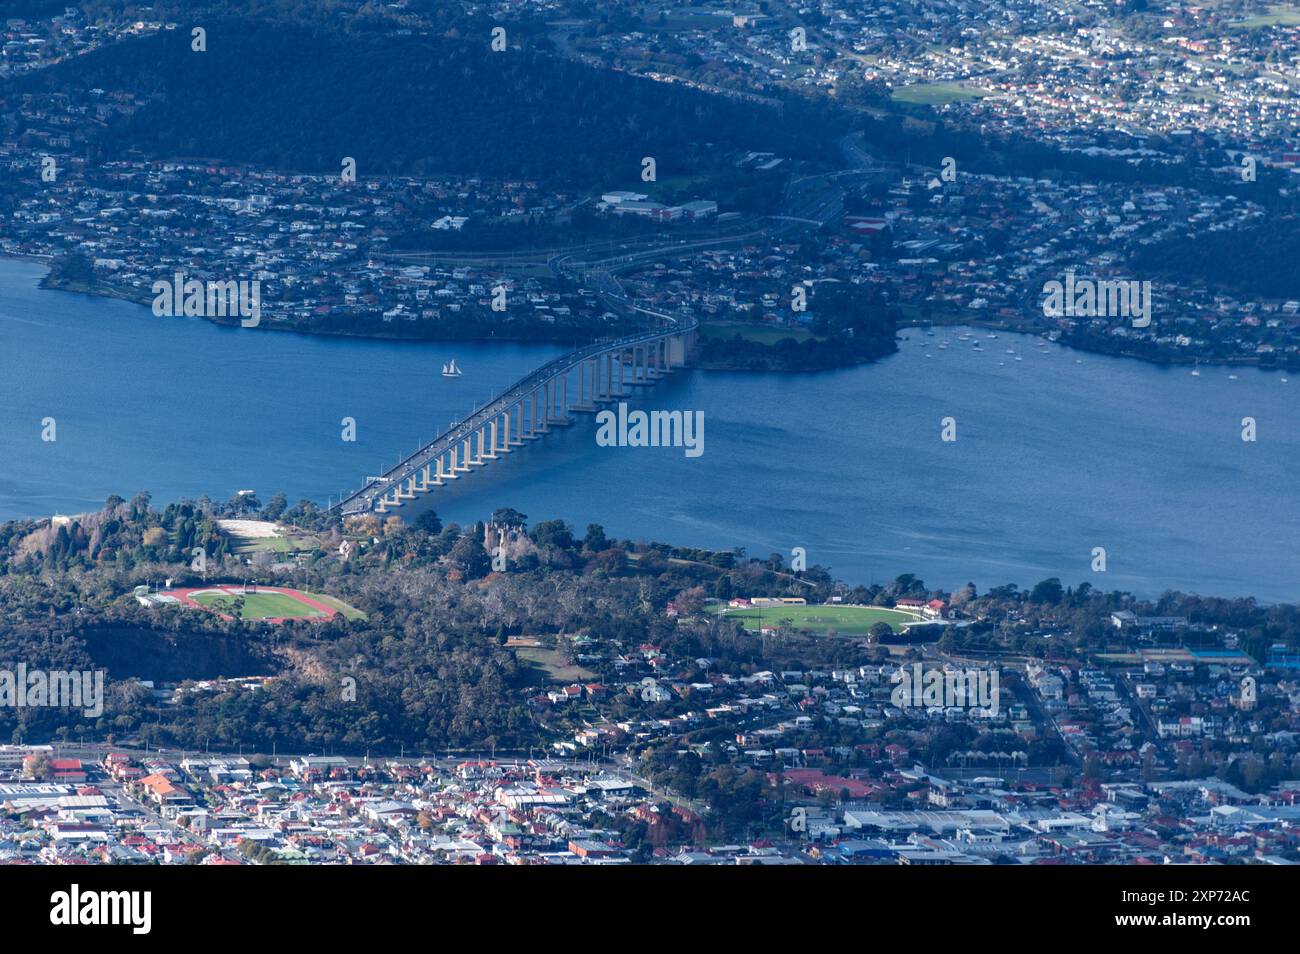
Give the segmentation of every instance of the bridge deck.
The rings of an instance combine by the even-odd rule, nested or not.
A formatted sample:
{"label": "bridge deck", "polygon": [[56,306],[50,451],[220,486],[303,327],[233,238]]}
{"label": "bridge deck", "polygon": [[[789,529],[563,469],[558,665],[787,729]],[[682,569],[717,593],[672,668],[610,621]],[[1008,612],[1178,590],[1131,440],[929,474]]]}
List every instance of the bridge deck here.
{"label": "bridge deck", "polygon": [[370,511],[391,489],[416,476],[423,468],[467,439],[487,423],[504,414],[545,384],[569,373],[583,362],[604,354],[625,351],[639,344],[687,334],[698,327],[698,320],[692,316],[672,316],[633,305],[634,310],[672,323],[672,327],[663,327],[613,340],[595,343],[558,357],[527,374],[464,420],[460,421],[364,487],[343,498],[328,510],[350,515]]}

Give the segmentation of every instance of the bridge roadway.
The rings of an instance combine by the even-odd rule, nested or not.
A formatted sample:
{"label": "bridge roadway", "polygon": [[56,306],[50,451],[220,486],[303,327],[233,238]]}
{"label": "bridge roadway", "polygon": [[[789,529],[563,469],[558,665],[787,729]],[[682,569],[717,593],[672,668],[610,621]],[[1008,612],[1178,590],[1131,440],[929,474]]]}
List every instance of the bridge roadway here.
{"label": "bridge roadway", "polygon": [[[598,406],[628,396],[627,386],[650,386],[674,368],[683,366],[694,345],[699,319],[686,315],[675,316],[632,305],[632,310],[657,318],[659,326],[644,332],[608,341],[597,342],[561,356],[536,369],[382,475],[342,499],[329,510],[351,515],[369,512],[385,513],[422,494],[456,480],[530,440],[540,439],[554,427],[573,423],[568,412],[596,412]],[[568,383],[577,370],[577,399],[570,402]]]}
{"label": "bridge roadway", "polygon": [[[628,301],[614,273],[648,260],[784,234],[803,225],[824,226],[842,212],[842,193],[802,195],[804,183],[831,182],[868,172],[875,162],[850,135],[838,143],[853,164],[849,169],[803,176],[786,184],[783,200],[784,214],[766,217],[777,224],[769,229],[693,241],[679,241],[651,249],[623,248],[620,254],[601,260],[575,261],[577,251],[594,252],[598,247],[550,250],[546,263],[556,275],[579,272],[595,283],[598,294],[614,308],[627,308],[656,318],[660,325],[653,330],[576,350],[538,368],[384,474],[372,479],[328,509],[348,515],[374,511],[383,513],[463,475],[549,432],[551,426],[571,424],[568,412],[596,412],[598,405],[627,396],[624,386],[647,386],[685,362],[695,343],[699,321],[692,316],[660,314]],[[575,368],[578,372],[578,401],[568,402],[568,382]],[[630,382],[624,373],[631,366]]]}

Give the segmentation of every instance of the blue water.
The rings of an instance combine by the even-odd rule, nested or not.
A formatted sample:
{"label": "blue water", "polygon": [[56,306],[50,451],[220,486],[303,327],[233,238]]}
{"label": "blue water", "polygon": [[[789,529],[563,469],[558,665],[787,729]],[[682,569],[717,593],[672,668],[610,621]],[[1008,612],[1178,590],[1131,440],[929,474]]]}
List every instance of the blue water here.
{"label": "blue water", "polygon": [[[445,519],[468,523],[510,505],[538,520],[561,516],[581,529],[597,521],[615,536],[787,555],[797,546],[850,582],[884,581],[911,571],[933,586],[1031,584],[1049,576],[1147,595],[1169,589],[1300,602],[1300,481],[1299,381],[1276,373],[1203,367],[1202,374],[1076,352],[1021,336],[975,332],[981,351],[946,328],[933,336],[907,331],[898,354],[874,365],[809,375],[679,372],[634,404],[705,412],[705,454],[692,460],[679,448],[600,448],[590,416],[434,494],[431,503]],[[563,349],[547,346],[392,343],[220,328],[197,319],[156,318],[143,306],[37,289],[41,266],[0,259],[0,373],[5,399],[0,431],[0,519],[96,508],[108,494],[149,489],[157,502],[204,494],[221,500],[242,488],[324,501],[387,467],[492,392]],[[454,356],[466,372],[459,380],[442,379],[440,365]],[[339,440],[343,416],[357,418],[357,442]],[[58,441],[41,442],[41,418],[56,417]],[[957,441],[940,441],[940,420],[957,419]],[[1258,442],[1240,440],[1245,415],[1257,420]],[[1107,572],[1091,572],[1094,547],[1106,548]]]}

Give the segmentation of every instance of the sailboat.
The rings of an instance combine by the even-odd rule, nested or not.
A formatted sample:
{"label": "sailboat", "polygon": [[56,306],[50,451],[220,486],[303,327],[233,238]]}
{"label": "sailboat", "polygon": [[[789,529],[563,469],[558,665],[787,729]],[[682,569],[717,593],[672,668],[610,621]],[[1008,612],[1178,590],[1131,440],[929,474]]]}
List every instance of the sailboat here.
{"label": "sailboat", "polygon": [[442,368],[442,376],[447,377],[458,377],[462,375],[462,371],[457,367],[454,357],[449,364],[444,364]]}
{"label": "sailboat", "polygon": [[1200,376],[1199,365],[1199,359],[1197,359],[1195,363],[1194,368],[1191,373],[1192,376]]}

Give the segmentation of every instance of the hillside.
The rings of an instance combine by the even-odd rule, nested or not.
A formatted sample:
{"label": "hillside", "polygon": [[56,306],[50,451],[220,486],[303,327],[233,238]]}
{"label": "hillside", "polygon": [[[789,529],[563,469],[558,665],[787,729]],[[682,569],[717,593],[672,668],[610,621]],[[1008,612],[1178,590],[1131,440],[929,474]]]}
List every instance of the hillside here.
{"label": "hillside", "polygon": [[720,162],[720,152],[740,148],[804,155],[819,152],[819,139],[778,120],[772,109],[613,72],[597,70],[530,50],[491,51],[487,39],[364,34],[281,23],[224,21],[207,26],[207,52],[192,52],[188,29],[181,28],[113,45],[16,81],[17,91],[57,91],[84,98],[90,89],[131,93],[148,102],[133,115],[108,121],[92,148],[105,160],[138,153],[162,157],[206,157],[311,172],[337,173],[342,156],[355,156],[360,171],[415,174],[458,173],[575,183],[629,179],[645,155],[657,158],[660,179]]}

